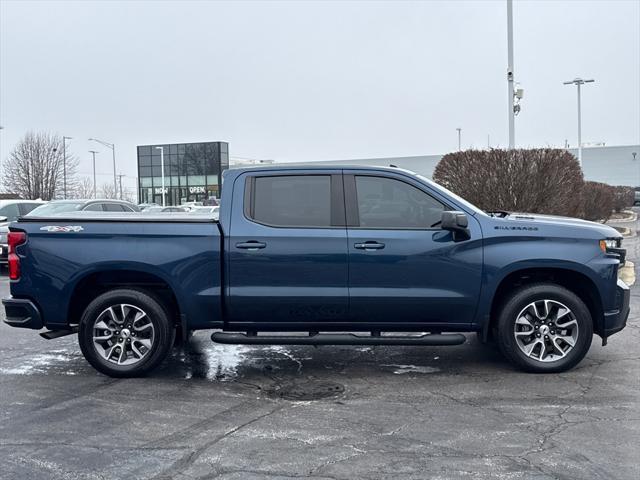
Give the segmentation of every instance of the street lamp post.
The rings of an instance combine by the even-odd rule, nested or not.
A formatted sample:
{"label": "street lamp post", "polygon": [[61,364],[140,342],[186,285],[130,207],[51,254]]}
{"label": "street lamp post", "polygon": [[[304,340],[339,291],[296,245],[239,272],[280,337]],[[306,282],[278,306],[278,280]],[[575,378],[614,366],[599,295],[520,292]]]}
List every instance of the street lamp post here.
{"label": "street lamp post", "polygon": [[63,136],[63,191],[64,199],[67,199],[67,185],[66,164],[66,140],[69,140],[73,138],[71,137]]}
{"label": "street lamp post", "polygon": [[456,128],[458,135],[458,151],[461,151],[461,128],[459,127],[457,128]]}
{"label": "street lamp post", "polygon": [[508,116],[509,140],[508,142],[510,150],[515,148],[515,122],[514,99],[514,78],[513,27],[513,9],[512,0],[507,0],[507,18],[508,52],[508,67],[507,71],[508,89]]}
{"label": "street lamp post", "polygon": [[580,167],[582,168],[582,151],[581,128],[581,85],[588,83],[592,83],[596,80],[592,79],[588,79],[586,80],[578,77],[573,80],[563,82],[564,85],[576,84],[577,88],[577,104],[578,126],[578,159]]}
{"label": "street lamp post", "polygon": [[97,151],[91,150],[88,152],[92,153],[93,169],[93,198],[95,199],[97,198],[96,175],[96,161],[95,157],[96,153],[100,153]]}
{"label": "street lamp post", "polygon": [[160,150],[161,156],[161,176],[162,178],[161,182],[162,194],[162,206],[164,207],[166,206],[165,197],[165,183],[164,162],[164,148],[161,146],[157,146],[156,149]]}
{"label": "street lamp post", "polygon": [[118,191],[117,184],[116,165],[115,148],[115,144],[103,141],[96,138],[89,138],[89,141],[94,141],[103,145],[112,150],[113,166],[114,193],[116,196]]}

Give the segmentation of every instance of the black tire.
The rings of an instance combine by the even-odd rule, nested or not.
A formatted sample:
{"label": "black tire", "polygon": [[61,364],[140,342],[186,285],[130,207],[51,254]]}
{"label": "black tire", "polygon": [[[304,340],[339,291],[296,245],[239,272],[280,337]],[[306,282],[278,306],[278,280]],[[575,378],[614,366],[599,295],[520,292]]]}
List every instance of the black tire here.
{"label": "black tire", "polygon": [[[590,348],[593,337],[593,321],[589,310],[583,301],[574,293],[559,285],[548,283],[538,283],[525,286],[514,291],[501,307],[497,323],[497,340],[499,348],[505,357],[524,371],[538,373],[554,373],[561,372],[571,369],[582,360]],[[516,340],[515,330],[517,317],[529,304],[544,300],[550,300],[566,306],[578,325],[574,346],[562,357],[545,361],[533,358],[523,351]],[[540,352],[542,346],[535,351]],[[539,341],[543,341],[542,337]]]}
{"label": "black tire", "polygon": [[[100,295],[89,304],[83,313],[80,322],[78,339],[81,350],[85,358],[96,370],[111,377],[122,378],[143,376],[155,368],[163,361],[173,344],[175,335],[175,328],[170,319],[170,315],[161,302],[145,291],[128,289],[115,289]],[[101,314],[111,306],[126,304],[140,309],[146,313],[147,322],[152,324],[154,333],[150,348],[145,350],[145,355],[132,365],[119,365],[103,357],[97,350],[93,337],[95,324],[99,319]]]}

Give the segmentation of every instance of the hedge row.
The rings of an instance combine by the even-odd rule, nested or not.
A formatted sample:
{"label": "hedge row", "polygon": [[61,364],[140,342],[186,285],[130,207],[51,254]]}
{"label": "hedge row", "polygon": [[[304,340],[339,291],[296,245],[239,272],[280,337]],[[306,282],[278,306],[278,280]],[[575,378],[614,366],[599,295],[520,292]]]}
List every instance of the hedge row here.
{"label": "hedge row", "polygon": [[498,149],[461,151],[445,155],[435,168],[433,178],[437,182],[483,209],[561,215],[605,222],[614,210],[619,211],[634,204],[634,193],[631,187],[615,187],[596,182],[585,181],[577,159],[564,149],[530,149],[504,150]]}

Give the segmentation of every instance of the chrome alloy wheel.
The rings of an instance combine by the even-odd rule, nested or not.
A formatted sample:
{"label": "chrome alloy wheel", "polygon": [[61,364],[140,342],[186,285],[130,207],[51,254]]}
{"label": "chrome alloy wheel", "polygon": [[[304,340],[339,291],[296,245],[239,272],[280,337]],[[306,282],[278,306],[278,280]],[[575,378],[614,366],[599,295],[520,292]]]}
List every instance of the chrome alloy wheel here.
{"label": "chrome alloy wheel", "polygon": [[127,304],[121,304],[108,307],[97,318],[93,327],[93,342],[96,352],[103,358],[112,363],[125,366],[139,363],[151,350],[155,335],[155,330],[151,320],[143,310],[133,305]]}
{"label": "chrome alloy wheel", "polygon": [[570,309],[558,301],[545,299],[533,302],[528,305],[518,314],[514,327],[514,333],[516,342],[521,351],[530,358],[543,362],[550,362],[558,360],[566,356],[573,348],[577,342],[579,331],[577,319]]}

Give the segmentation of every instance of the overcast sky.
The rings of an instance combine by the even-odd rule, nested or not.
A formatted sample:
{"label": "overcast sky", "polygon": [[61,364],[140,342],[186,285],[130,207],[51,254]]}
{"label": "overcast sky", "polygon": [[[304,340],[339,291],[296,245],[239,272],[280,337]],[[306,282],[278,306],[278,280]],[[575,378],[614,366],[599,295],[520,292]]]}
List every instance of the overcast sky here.
{"label": "overcast sky", "polygon": [[[341,2],[73,1],[26,1],[0,0],[0,126],[0,154],[4,162],[12,145],[29,129],[50,131],[73,137],[69,149],[82,160],[80,172],[90,174],[89,136],[115,143],[120,172],[130,176],[126,183],[134,186],[136,144],[221,140],[230,142],[230,156],[295,161],[357,158],[445,153],[457,147],[456,127],[461,127],[463,147],[486,147],[488,134],[493,147],[507,144],[506,1]],[[640,1],[575,1],[514,1],[515,76],[525,90],[521,113],[516,119],[517,146],[563,145],[565,140],[576,144],[576,89],[561,83],[577,76],[596,78],[596,82],[583,88],[583,141],[616,145],[640,143]],[[110,151],[98,146],[99,181],[109,181]]]}

